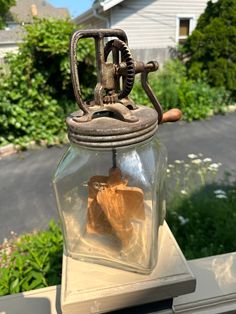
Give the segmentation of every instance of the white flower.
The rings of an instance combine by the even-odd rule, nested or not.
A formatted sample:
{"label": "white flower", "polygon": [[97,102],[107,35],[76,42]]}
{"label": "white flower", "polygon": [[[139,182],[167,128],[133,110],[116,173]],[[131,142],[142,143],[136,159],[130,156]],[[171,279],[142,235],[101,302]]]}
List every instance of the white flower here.
{"label": "white flower", "polygon": [[175,160],[176,165],[177,164],[181,164],[185,162],[182,160]]}
{"label": "white flower", "polygon": [[218,169],[219,165],[217,163],[213,163],[210,165],[213,169],[214,168]]}
{"label": "white flower", "polygon": [[170,173],[170,169],[167,169],[166,172],[169,173]]}
{"label": "white flower", "polygon": [[174,168],[174,165],[170,164],[169,165],[168,167],[170,168]]}
{"label": "white flower", "polygon": [[184,166],[186,169],[191,167],[190,166],[189,164],[188,164],[184,164]]}
{"label": "white flower", "polygon": [[222,198],[227,199],[228,198],[225,191],[220,189],[216,190],[214,192],[216,198],[217,198],[224,199]]}
{"label": "white flower", "polygon": [[184,217],[180,215],[179,217],[178,215],[178,218],[180,222],[181,225],[184,225],[189,222],[189,218],[184,218]]}
{"label": "white flower", "polygon": [[217,198],[224,199],[222,198],[226,199],[229,198],[224,194],[216,194],[215,197]]}
{"label": "white flower", "polygon": [[209,165],[208,168],[209,171],[217,171],[219,167],[220,165],[221,167],[221,163],[213,163]]}
{"label": "white flower", "polygon": [[184,190],[184,189],[179,192],[183,195],[187,195],[188,194],[186,190]]}
{"label": "white flower", "polygon": [[225,194],[227,193],[223,190],[219,189],[217,190],[215,190],[214,193],[217,194]]}
{"label": "white flower", "polygon": [[188,158],[193,159],[199,157],[197,155],[193,154],[188,154]]}
{"label": "white flower", "polygon": [[193,165],[194,164],[198,164],[197,165],[202,163],[202,160],[200,159],[196,159],[192,160]]}
{"label": "white flower", "polygon": [[203,159],[203,162],[208,163],[206,162],[211,162],[213,160],[210,158],[207,158]]}

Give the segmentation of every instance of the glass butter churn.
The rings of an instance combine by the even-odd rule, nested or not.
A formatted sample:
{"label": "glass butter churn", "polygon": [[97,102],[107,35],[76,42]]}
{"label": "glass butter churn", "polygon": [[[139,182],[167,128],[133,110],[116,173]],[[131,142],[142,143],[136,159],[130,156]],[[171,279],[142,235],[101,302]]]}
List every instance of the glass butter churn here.
{"label": "glass butter churn", "polygon": [[[62,222],[65,247],[65,253],[73,258],[140,273],[149,274],[157,264],[158,250],[157,240],[159,227],[163,222],[165,216],[164,197],[164,180],[166,169],[166,152],[165,148],[158,139],[157,134],[158,124],[168,121],[177,121],[182,113],[177,109],[173,109],[163,114],[161,106],[152,91],[147,81],[148,73],[158,69],[157,62],[135,62],[127,45],[127,38],[124,31],[116,29],[102,29],[98,30],[78,30],[72,35],[70,54],[72,81],[76,100],[81,110],[72,113],[67,119],[68,133],[71,145],[60,162],[54,176],[53,182],[59,211]],[[94,91],[94,99],[86,102],[82,100],[79,82],[79,72],[76,53],[79,49],[78,40],[90,37],[95,38],[97,73],[97,84]],[[141,83],[154,108],[136,105],[129,96],[133,86],[136,73],[141,73]]]}

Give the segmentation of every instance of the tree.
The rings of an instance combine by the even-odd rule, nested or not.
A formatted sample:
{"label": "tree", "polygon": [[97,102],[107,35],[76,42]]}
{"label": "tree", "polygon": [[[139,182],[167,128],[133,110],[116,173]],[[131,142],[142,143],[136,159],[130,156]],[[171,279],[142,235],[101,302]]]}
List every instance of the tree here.
{"label": "tree", "polygon": [[5,24],[6,15],[8,14],[10,8],[15,5],[15,0],[0,0],[0,29],[4,28]]}
{"label": "tree", "polygon": [[199,18],[196,28],[186,42],[183,48],[184,52],[188,54],[189,60],[187,64],[189,76],[196,79],[205,76],[208,82],[213,86],[223,86],[230,90],[235,98],[236,94],[236,13],[236,0],[219,0],[215,3],[209,1],[204,13]]}

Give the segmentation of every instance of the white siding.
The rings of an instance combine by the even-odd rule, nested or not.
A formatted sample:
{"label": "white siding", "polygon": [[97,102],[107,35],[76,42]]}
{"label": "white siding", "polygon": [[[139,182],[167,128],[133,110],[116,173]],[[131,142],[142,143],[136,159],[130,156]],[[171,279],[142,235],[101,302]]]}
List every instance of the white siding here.
{"label": "white siding", "polygon": [[135,49],[166,48],[176,46],[176,21],[177,17],[194,17],[195,21],[197,21],[198,17],[204,10],[208,0],[129,0],[125,0],[110,10],[110,20],[112,28],[120,28],[126,31],[129,41],[130,48]]}
{"label": "white siding", "polygon": [[19,48],[17,44],[0,44],[0,63],[4,62],[3,61],[4,56],[5,57],[7,53],[11,52],[12,53],[16,53],[18,52],[18,48]]}

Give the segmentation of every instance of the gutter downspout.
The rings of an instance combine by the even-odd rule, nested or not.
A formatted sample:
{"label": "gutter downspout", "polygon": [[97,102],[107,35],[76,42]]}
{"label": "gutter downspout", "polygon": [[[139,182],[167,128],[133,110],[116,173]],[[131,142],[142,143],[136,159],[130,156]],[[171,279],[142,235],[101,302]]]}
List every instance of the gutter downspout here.
{"label": "gutter downspout", "polygon": [[[105,21],[106,27],[106,28],[110,28],[110,24],[109,19],[108,17],[105,17],[101,15],[98,13],[98,9],[99,5],[94,5],[93,7],[92,5],[93,15],[93,16],[103,21]],[[100,3],[101,6],[103,6],[103,3]]]}

